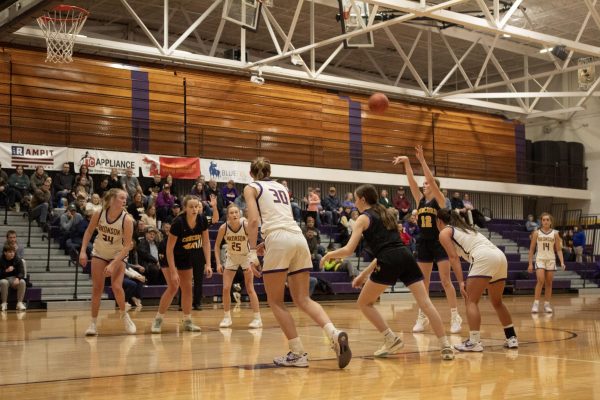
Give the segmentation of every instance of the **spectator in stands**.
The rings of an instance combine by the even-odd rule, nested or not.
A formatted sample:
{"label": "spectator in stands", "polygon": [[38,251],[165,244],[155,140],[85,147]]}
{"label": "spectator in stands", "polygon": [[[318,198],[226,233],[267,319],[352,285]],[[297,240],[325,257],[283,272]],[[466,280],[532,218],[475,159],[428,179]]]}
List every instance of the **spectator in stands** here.
{"label": "spectator in stands", "polygon": [[92,213],[96,211],[98,211],[102,209],[102,205],[101,198],[97,193],[94,193],[91,197],[90,201],[86,203],[86,213],[92,210]]}
{"label": "spectator in stands", "polygon": [[48,216],[51,210],[52,210],[51,201],[50,185],[49,180],[46,180],[40,189],[34,191],[31,202],[31,210],[29,216],[30,220],[37,220],[40,226],[44,226],[44,229],[47,229],[46,226]]}
{"label": "spectator in stands", "polygon": [[84,219],[82,215],[77,212],[77,208],[75,204],[68,205],[67,211],[60,217],[60,228],[59,241],[61,249],[67,249],[67,240],[71,238],[71,233],[75,226],[76,226]]}
{"label": "spectator in stands", "polygon": [[229,204],[234,202],[238,195],[237,189],[235,188],[235,184],[233,180],[229,180],[225,186],[221,189],[221,192],[223,200],[223,205],[225,209]]}
{"label": "spectator in stands", "polygon": [[95,188],[95,192],[101,199],[105,196],[104,195],[109,189],[108,184],[109,186],[109,178],[106,176],[102,176],[99,183],[98,187]]}
{"label": "spectator in stands", "polygon": [[562,246],[563,257],[565,261],[575,261],[575,254],[573,244],[573,233],[574,235],[573,229],[564,231],[560,233],[562,240],[563,245]]}
{"label": "spectator in stands", "polygon": [[350,218],[351,220],[351,216],[352,208],[348,206],[344,207],[340,218],[339,235],[339,242],[344,246],[347,242],[350,237],[351,233],[349,223]]}
{"label": "spectator in stands", "polygon": [[[212,179],[208,182],[208,186],[206,190],[207,196],[208,201],[212,195],[216,196],[217,202],[217,207],[219,215],[225,218],[224,207],[224,199],[222,193],[218,189],[216,180]],[[215,223],[218,221],[212,221]]]}
{"label": "spectator in stands", "polygon": [[525,226],[527,231],[530,232],[536,231],[539,227],[539,225],[535,220],[534,216],[530,214],[529,213]]}
{"label": "spectator in stands", "polygon": [[416,240],[418,238],[419,232],[419,227],[417,221],[418,216],[415,214],[410,213],[412,214],[410,216],[404,224],[404,231],[412,238]]}
{"label": "spectator in stands", "polygon": [[84,164],[80,166],[79,173],[75,177],[75,185],[78,185],[84,187],[86,192],[89,198],[94,192],[94,184],[92,176],[89,174],[89,170],[88,166]]}
{"label": "spectator in stands", "polygon": [[[323,271],[330,272],[347,272],[351,280],[360,274],[358,270],[349,260],[345,260],[342,258],[333,258],[328,260],[323,263]],[[335,251],[336,249],[333,244],[328,247],[327,252]]]}
{"label": "spectator in stands", "polygon": [[446,189],[441,189],[441,191],[445,198],[445,204],[444,208],[448,209],[452,209],[451,204],[451,202],[448,196],[448,190]]}
{"label": "spectator in stands", "polygon": [[87,199],[86,194],[80,193],[79,193],[74,204],[78,213],[83,216],[85,215],[85,211],[87,206]]}
{"label": "spectator in stands", "polygon": [[5,171],[1,169],[1,162],[0,165],[0,204],[10,208],[14,207],[14,198],[12,198],[12,203],[9,195],[10,190],[8,184],[8,176]]}
{"label": "spectator in stands", "polygon": [[155,202],[157,210],[157,215],[159,220],[164,221],[170,218],[169,215],[171,210],[175,204],[176,197],[171,194],[171,186],[167,184],[163,184],[163,189],[158,195]]}
{"label": "spectator in stands", "polygon": [[75,198],[83,197],[86,201],[90,199],[91,197],[89,190],[90,189],[89,185],[88,180],[85,176],[79,176],[78,174],[77,178],[78,178],[74,188],[71,194],[72,197]]}
{"label": "spectator in stands", "polygon": [[158,226],[157,224],[156,211],[156,206],[152,204],[150,205],[149,205],[145,211],[145,213],[141,215],[141,221],[147,226],[151,226],[155,228],[159,227]]}
{"label": "spectator in stands", "polygon": [[[83,241],[83,237],[89,225],[91,218],[95,211],[91,210],[86,210],[84,217],[81,218],[77,224],[73,220],[73,224],[70,230],[70,237],[66,241],[66,251],[70,254],[73,250],[78,251],[80,250]],[[88,243],[86,251],[89,258],[93,248],[93,242],[97,233],[95,231],[93,235]],[[68,209],[61,217],[61,221],[65,214],[69,213]],[[76,216],[80,216],[77,213]]]}
{"label": "spectator in stands", "polygon": [[118,169],[116,168],[111,168],[111,172],[109,177],[108,179],[108,183],[107,190],[114,189],[112,188],[118,189],[122,189],[121,179],[119,176]]}
{"label": "spectator in stands", "polygon": [[30,200],[30,181],[28,176],[24,174],[24,170],[23,166],[18,165],[16,169],[15,173],[11,174],[8,181],[10,187],[15,191],[16,197],[16,201],[18,201],[22,207],[28,208]]}
{"label": "spectator in stands", "polygon": [[142,197],[142,193],[136,192],[133,196],[133,198],[127,208],[127,212],[133,217],[135,221],[139,221],[145,213],[145,209]]}
{"label": "spectator in stands", "polygon": [[319,241],[317,238],[317,230],[314,228],[305,228],[305,235],[311,255],[311,259],[313,264],[313,270],[316,271],[320,270],[319,265],[322,256],[319,252]]}
{"label": "spectator in stands", "polygon": [[384,189],[382,189],[380,194],[379,203],[382,205],[387,209],[387,208],[391,208],[394,206],[388,197],[388,191]]}
{"label": "spectator in stands", "polygon": [[583,259],[582,255],[586,244],[586,236],[584,231],[581,226],[575,226],[573,230],[573,246],[576,258],[575,261],[578,263],[582,263]]}
{"label": "spectator in stands", "polygon": [[324,220],[334,225],[338,223],[343,209],[342,204],[340,200],[337,196],[336,187],[330,186],[328,195],[324,197],[320,204],[322,204],[325,216]]}
{"label": "spectator in stands", "polygon": [[347,207],[354,208],[355,206],[354,201],[354,197],[352,192],[348,192],[345,195],[343,203],[342,201],[342,205],[343,207]]}
{"label": "spectator in stands", "polygon": [[467,221],[470,226],[474,226],[474,222],[473,215],[475,209],[471,201],[470,202],[470,197],[468,193],[464,193],[463,198],[463,204],[466,211],[466,215]]}
{"label": "spectator in stands", "polygon": [[460,215],[463,219],[467,219],[467,210],[462,200],[459,192],[454,192],[451,201],[451,209],[456,213]]}
{"label": "spectator in stands", "polygon": [[[301,221],[301,209],[298,203],[296,198],[294,198],[293,193],[289,187],[288,186],[288,182],[285,180],[281,180],[281,184],[287,189],[294,219],[299,225]],[[243,211],[241,208],[239,210]],[[238,206],[239,208],[239,203]]]}
{"label": "spectator in stands", "polygon": [[318,193],[317,188],[313,188],[309,187],[308,190],[309,190],[307,202],[308,203],[307,208],[307,221],[309,215],[313,218],[316,225],[319,225],[319,208],[321,201]]}
{"label": "spectator in stands", "polygon": [[42,186],[44,182],[48,176],[47,174],[44,170],[43,166],[40,166],[36,167],[35,172],[31,175],[30,180],[30,191],[32,192]]}
{"label": "spectator in stands", "polygon": [[17,303],[16,310],[25,312],[26,308],[23,302],[26,289],[26,285],[24,272],[22,262],[16,255],[16,253],[12,246],[8,245],[3,248],[3,253],[0,259],[0,294],[1,300],[0,311],[4,312],[7,311],[8,292],[9,288],[17,289]]}
{"label": "spectator in stands", "polygon": [[133,197],[138,191],[142,191],[138,178],[134,176],[133,168],[127,168],[125,176],[121,177],[121,185],[122,189],[126,191],[129,197],[129,201],[132,201]]}
{"label": "spectator in stands", "polygon": [[411,205],[410,201],[406,198],[405,191],[404,187],[400,186],[397,190],[396,194],[393,197],[393,204],[398,212],[400,222],[405,218],[405,216],[409,214],[411,210]]}
{"label": "spectator in stands", "polygon": [[176,203],[171,207],[171,211],[162,222],[164,223],[167,222],[171,224],[172,224],[173,220],[181,213],[181,206],[177,203]]}
{"label": "spectator in stands", "polygon": [[134,226],[133,236],[133,240],[137,243],[145,237],[146,231],[146,226],[144,222],[142,221],[138,221]]}
{"label": "spectator in stands", "polygon": [[145,237],[138,242],[137,249],[138,261],[141,266],[144,267],[149,284],[157,284],[159,276],[161,274],[159,262],[159,257],[158,244],[156,241],[157,229],[151,226],[147,226],[145,232]]}
{"label": "spectator in stands", "polygon": [[[162,225],[162,231],[160,232],[162,235],[162,239],[159,245],[159,264],[161,268],[169,267],[166,256],[166,248],[167,242],[171,227],[171,223],[165,221]],[[161,278],[164,279],[164,277]]]}
{"label": "spectator in stands", "polygon": [[163,185],[162,179],[160,174],[155,174],[152,181],[148,186],[146,190],[146,194],[151,197],[153,193],[158,193],[163,190],[162,189]]}
{"label": "spectator in stands", "polygon": [[6,240],[3,247],[7,246],[11,246],[15,251],[17,257],[21,260],[23,264],[24,276],[27,277],[27,269],[26,262],[24,258],[24,247],[18,242],[17,238],[17,234],[15,230],[8,230],[6,234]]}
{"label": "spectator in stands", "polygon": [[398,224],[397,222],[397,227],[398,233],[403,244],[410,247],[412,239],[410,235],[406,232],[405,233],[403,225],[400,221]]}
{"label": "spectator in stands", "polygon": [[53,191],[55,198],[56,203],[59,204],[62,200],[62,198],[66,198],[68,202],[74,199],[69,199],[70,194],[74,186],[74,176],[70,172],[70,167],[69,163],[63,163],[62,170],[61,172],[57,173],[54,177],[52,185]]}
{"label": "spectator in stands", "polygon": [[[234,202],[240,211],[241,216],[245,218],[247,206],[243,193],[236,198]],[[207,211],[207,215],[209,215],[208,213]]]}

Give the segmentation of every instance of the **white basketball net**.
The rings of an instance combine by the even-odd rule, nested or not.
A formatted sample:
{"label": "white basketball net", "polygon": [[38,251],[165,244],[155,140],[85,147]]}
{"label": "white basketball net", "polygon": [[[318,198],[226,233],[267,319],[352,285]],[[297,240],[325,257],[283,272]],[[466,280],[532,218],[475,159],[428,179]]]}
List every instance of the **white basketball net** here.
{"label": "white basketball net", "polygon": [[89,14],[87,10],[74,6],[60,5],[49,11],[44,15],[37,18],[37,21],[46,38],[47,48],[47,53],[46,62],[61,63],[69,63],[73,61],[72,57],[75,40],[82,28]]}

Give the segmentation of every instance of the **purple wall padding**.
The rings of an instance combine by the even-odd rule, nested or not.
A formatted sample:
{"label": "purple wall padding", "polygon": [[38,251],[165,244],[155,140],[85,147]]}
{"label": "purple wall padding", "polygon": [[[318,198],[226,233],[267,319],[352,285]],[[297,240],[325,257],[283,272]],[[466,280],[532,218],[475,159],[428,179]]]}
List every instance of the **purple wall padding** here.
{"label": "purple wall padding", "polygon": [[131,70],[132,92],[131,96],[132,100],[132,151],[137,152],[149,152],[149,123],[150,119],[149,100],[149,81],[147,72]]}

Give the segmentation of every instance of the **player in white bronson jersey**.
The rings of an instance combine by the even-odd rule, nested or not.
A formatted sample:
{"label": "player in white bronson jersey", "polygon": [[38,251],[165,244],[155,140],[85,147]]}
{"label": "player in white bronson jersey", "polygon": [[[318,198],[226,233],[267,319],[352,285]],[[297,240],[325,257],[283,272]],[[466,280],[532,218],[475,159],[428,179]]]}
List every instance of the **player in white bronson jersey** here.
{"label": "player in white bronson jersey", "polygon": [[79,263],[83,266],[87,265],[88,258],[86,252],[87,246],[95,229],[99,233],[94,241],[92,255],[91,267],[93,287],[91,307],[92,321],[85,333],[86,336],[93,336],[97,335],[96,323],[106,276],[111,278],[111,287],[116,301],[121,311],[121,317],[124,322],[126,332],[130,334],[136,334],[136,327],[127,313],[124,293],[122,284],[125,270],[125,263],[131,246],[133,230],[133,220],[125,210],[127,194],[123,189],[111,189],[104,197],[103,208],[95,213],[92,217],[83,238],[80,252]]}
{"label": "player in white bronson jersey", "polygon": [[[241,218],[239,209],[236,204],[232,203],[227,207],[227,218],[226,223],[219,228],[217,237],[215,242],[214,251],[217,267],[217,272],[223,275],[223,292],[222,297],[223,301],[224,317],[219,326],[223,328],[231,327],[232,323],[230,308],[231,302],[231,287],[238,268],[242,268],[244,276],[246,290],[250,300],[250,304],[254,314],[254,318],[248,326],[255,329],[262,327],[262,322],[259,310],[259,304],[257,295],[255,291],[253,282],[254,276],[252,271],[249,266],[248,255],[249,251],[247,229],[247,222]],[[221,243],[224,238],[227,246],[225,268],[221,263]]]}
{"label": "player in white bronson jersey", "polygon": [[[439,209],[437,213],[436,223],[440,232],[439,239],[447,254],[454,271],[458,271],[461,292],[465,298],[470,333],[468,338],[460,344],[454,346],[457,350],[465,352],[482,352],[483,348],[480,337],[481,316],[478,304],[483,292],[487,288],[491,302],[504,329],[506,339],[503,347],[511,349],[518,348],[518,343],[511,316],[502,299],[507,273],[507,260],[505,254],[480,233],[465,223],[459,215],[447,209]],[[467,279],[466,290],[463,281],[459,255],[471,263]]]}
{"label": "player in white bronson jersey", "polygon": [[251,163],[250,173],[255,181],[244,187],[244,197],[247,204],[249,241],[250,251],[248,257],[252,268],[259,268],[259,263],[256,249],[259,223],[262,219],[261,231],[265,241],[264,265],[262,269],[265,288],[269,305],[280,326],[287,338],[290,350],[286,356],[274,358],[275,365],[290,367],[308,367],[308,359],[297,332],[294,320],[284,303],[285,286],[287,281],[292,299],[296,305],[324,329],[337,356],[339,368],[343,368],[350,362],[352,354],[349,347],[347,334],[335,328],[329,317],[321,306],[309,298],[309,272],[312,268],[311,257],[307,242],[293,218],[288,191],[283,185],[270,180],[271,166],[268,160],[260,157]]}
{"label": "player in white bronson jersey", "polygon": [[542,290],[545,286],[545,295],[544,310],[547,314],[553,312],[550,302],[552,294],[552,284],[554,273],[557,269],[556,264],[556,256],[558,255],[561,265],[562,270],[566,270],[562,250],[562,241],[558,232],[552,228],[552,216],[548,213],[541,214],[541,225],[540,229],[532,233],[529,254],[529,259],[528,272],[533,273],[533,255],[536,251],[535,267],[535,271],[537,279],[534,295],[535,297],[531,312],[536,314],[539,310],[539,301]]}

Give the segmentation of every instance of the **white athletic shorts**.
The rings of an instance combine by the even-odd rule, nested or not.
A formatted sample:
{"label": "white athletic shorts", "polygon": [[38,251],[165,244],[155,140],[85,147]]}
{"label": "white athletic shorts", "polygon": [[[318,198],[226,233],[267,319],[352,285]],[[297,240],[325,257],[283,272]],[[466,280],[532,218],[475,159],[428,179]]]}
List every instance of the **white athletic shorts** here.
{"label": "white athletic shorts", "polygon": [[498,249],[492,248],[487,248],[474,252],[472,255],[474,261],[471,266],[468,274],[468,278],[481,277],[490,278],[490,283],[502,280],[506,280],[508,266],[506,257],[504,253]]}
{"label": "white athletic shorts", "polygon": [[535,269],[543,269],[549,271],[555,271],[557,270],[556,261],[555,259],[549,260],[540,260],[536,259],[535,264]]}
{"label": "white athletic shorts", "polygon": [[227,255],[224,268],[227,270],[236,271],[240,266],[244,271],[249,268],[248,255],[240,255],[236,254],[231,256]]}
{"label": "white athletic shorts", "polygon": [[278,229],[269,233],[265,240],[265,251],[262,270],[263,273],[281,272],[286,270],[289,275],[312,270],[312,263],[311,256],[306,239],[301,232],[294,232],[283,229]]}

